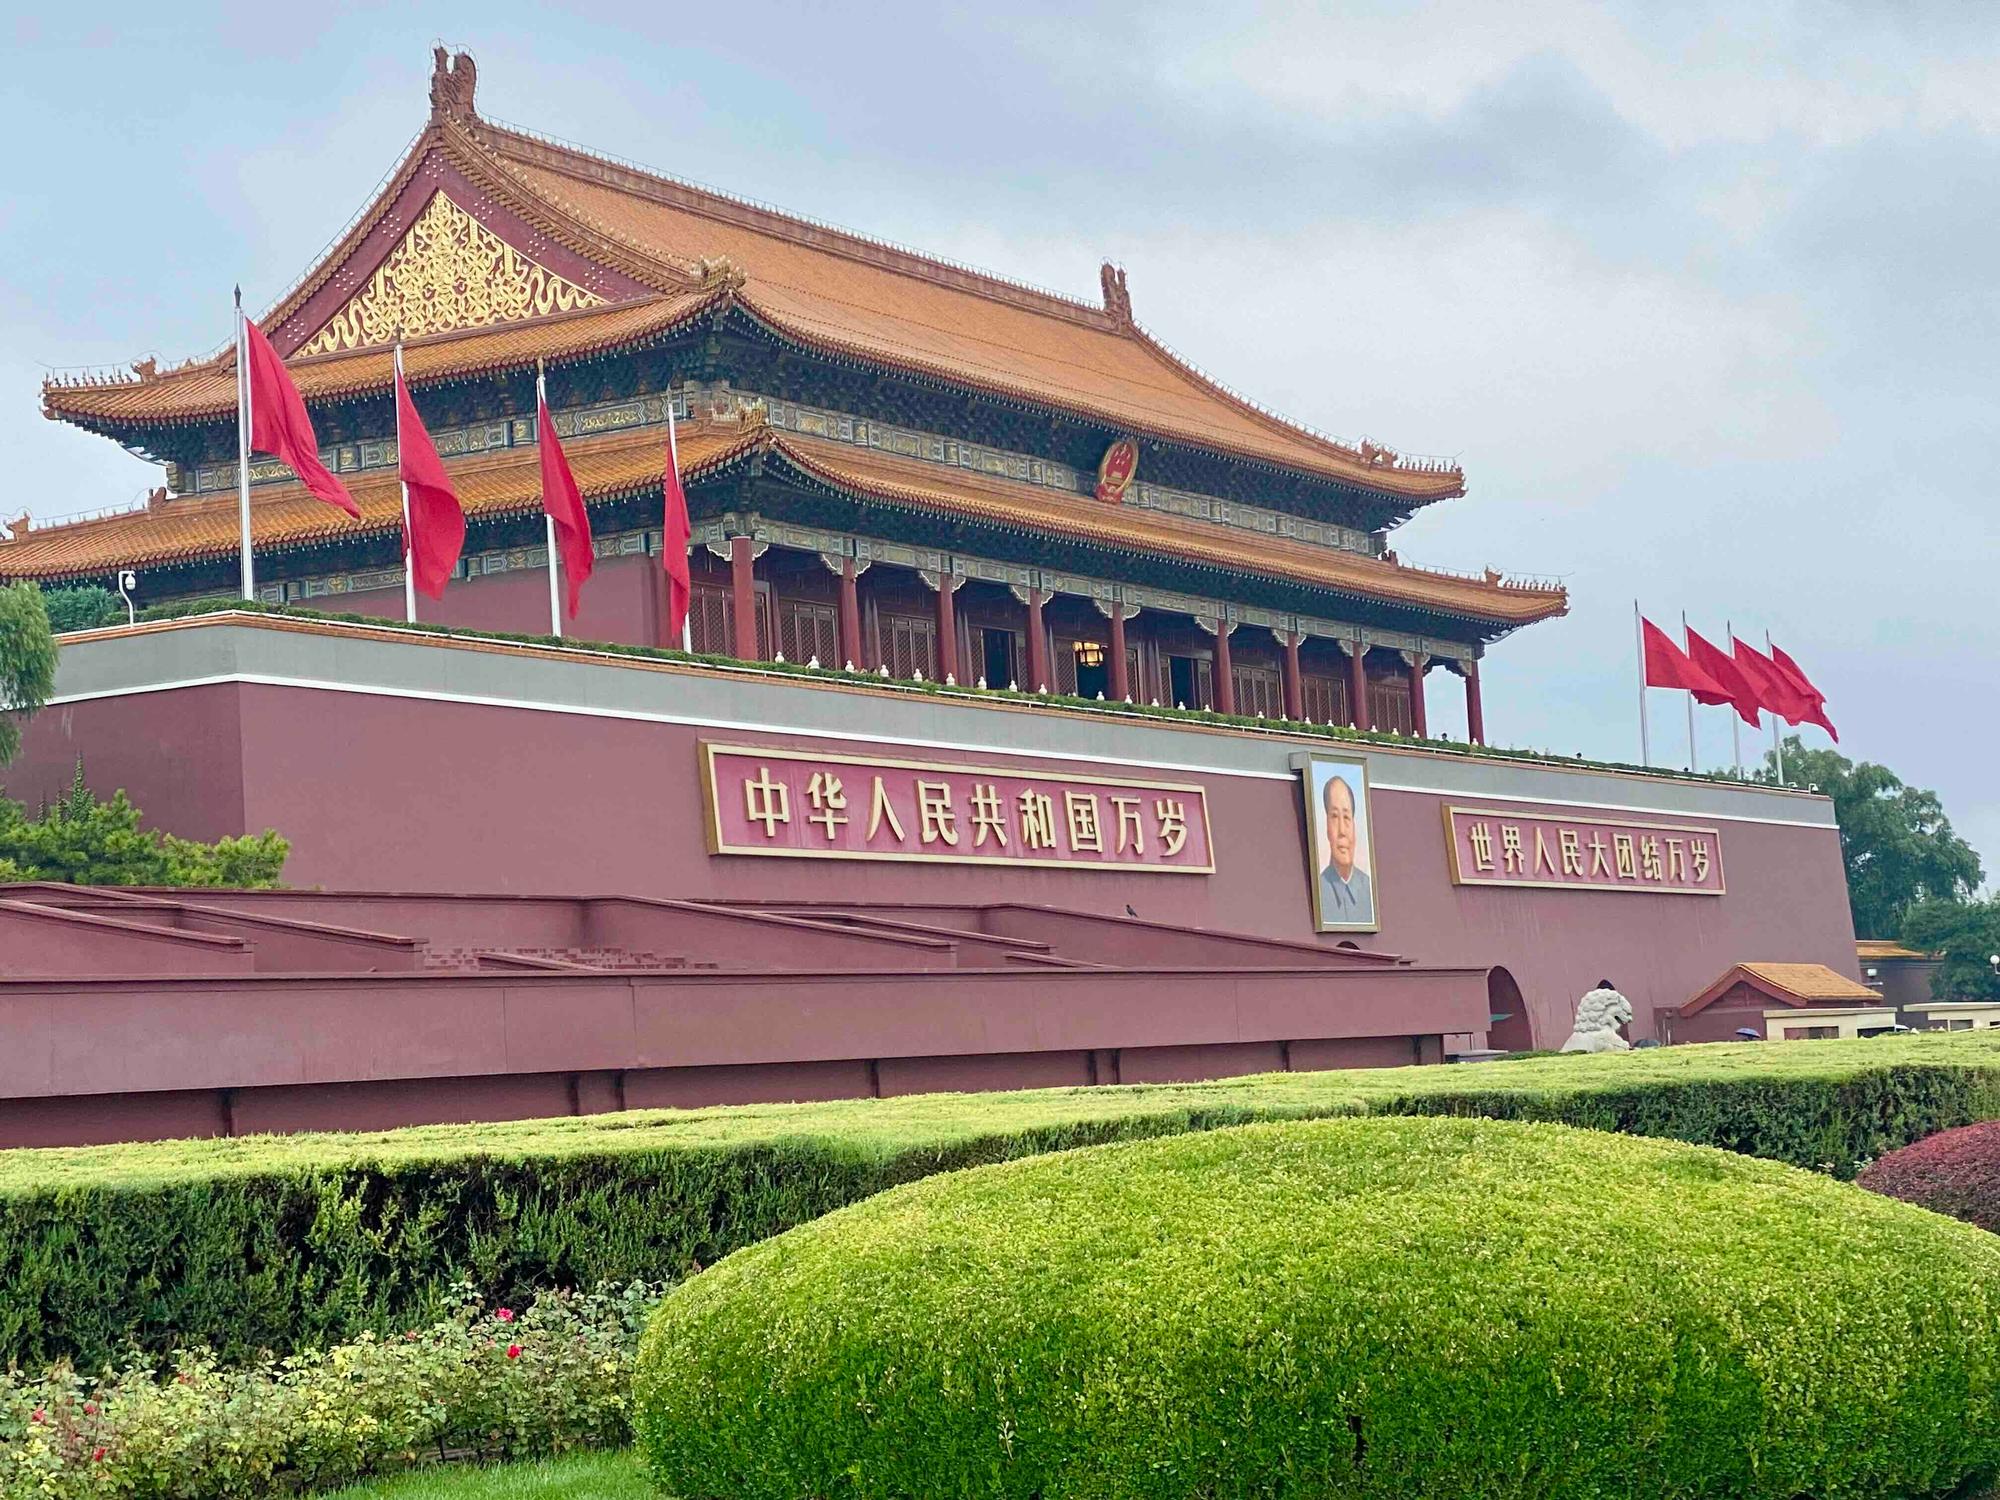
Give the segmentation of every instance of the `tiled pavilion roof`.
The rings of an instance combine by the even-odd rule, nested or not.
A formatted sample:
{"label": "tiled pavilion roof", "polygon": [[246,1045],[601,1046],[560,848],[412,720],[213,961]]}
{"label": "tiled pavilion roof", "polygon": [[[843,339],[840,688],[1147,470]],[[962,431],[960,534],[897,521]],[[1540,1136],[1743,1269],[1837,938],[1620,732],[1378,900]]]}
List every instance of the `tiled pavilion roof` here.
{"label": "tiled pavilion roof", "polygon": [[1817,963],[1755,961],[1737,964],[1681,1007],[1681,1015],[1692,1016],[1726,995],[1742,983],[1771,1000],[1794,1008],[1819,1005],[1882,1005],[1882,994]]}

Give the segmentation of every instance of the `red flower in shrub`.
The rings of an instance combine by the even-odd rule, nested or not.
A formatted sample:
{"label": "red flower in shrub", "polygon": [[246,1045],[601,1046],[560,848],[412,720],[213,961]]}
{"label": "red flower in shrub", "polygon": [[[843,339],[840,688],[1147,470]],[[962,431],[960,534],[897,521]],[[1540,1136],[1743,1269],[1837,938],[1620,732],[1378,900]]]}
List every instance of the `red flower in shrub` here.
{"label": "red flower in shrub", "polygon": [[511,1344],[506,1351],[506,1357],[510,1360],[517,1359],[523,1353],[522,1346],[515,1344]]}
{"label": "red flower in shrub", "polygon": [[45,1423],[47,1419],[46,1409],[38,1407],[31,1412],[31,1422],[38,1424]]}
{"label": "red flower in shrub", "polygon": [[515,1317],[515,1313],[509,1308],[502,1307],[496,1310],[494,1314],[495,1319],[504,1323],[511,1323]]}
{"label": "red flower in shrub", "polygon": [[104,1446],[99,1446],[93,1451],[92,1458],[94,1462],[100,1462],[104,1460],[108,1451]]}
{"label": "red flower in shrub", "polygon": [[97,1414],[98,1410],[97,1404],[93,1401],[88,1401],[83,1404],[82,1410],[86,1416],[93,1416]]}
{"label": "red flower in shrub", "polygon": [[1860,1186],[1964,1220],[1991,1231],[2000,1232],[2000,1120],[1944,1131],[1876,1160],[1856,1178]]}

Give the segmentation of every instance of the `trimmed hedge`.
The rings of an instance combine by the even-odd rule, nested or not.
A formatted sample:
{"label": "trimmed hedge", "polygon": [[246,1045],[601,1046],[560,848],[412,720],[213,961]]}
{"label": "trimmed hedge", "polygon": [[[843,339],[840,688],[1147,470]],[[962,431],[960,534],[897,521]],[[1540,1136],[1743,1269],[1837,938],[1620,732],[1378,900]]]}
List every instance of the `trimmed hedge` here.
{"label": "trimmed hedge", "polygon": [[940,1496],[1170,1500],[1288,1495],[1872,1497],[1929,1494],[2000,1475],[2000,1242],[1814,1174],[1705,1149],[1551,1126],[1386,1118],[1268,1125],[1062,1154],[913,1184],[741,1252],[670,1294],[641,1340],[633,1422],[652,1475],[665,1493],[742,1500]]}
{"label": "trimmed hedge", "polygon": [[1885,1156],[1863,1169],[1856,1181],[1868,1189],[1960,1219],[1995,1233],[2000,1233],[2000,1121],[1991,1121],[1941,1132]]}
{"label": "trimmed hedge", "polygon": [[1946,1127],[2000,1117],[2000,1032],[1828,1042],[1690,1047],[1482,1065],[1278,1075],[1183,1086],[1136,1086],[650,1112],[501,1124],[424,1127],[366,1135],[265,1137],[0,1153],[0,1362],[33,1368],[67,1355],[88,1368],[120,1357],[129,1343],[157,1353],[203,1341],[231,1360],[433,1321],[463,1277],[487,1300],[521,1305],[542,1288],[678,1277],[725,1254],[895,1185],[946,1170],[1077,1146],[1270,1120],[1350,1115],[1438,1114],[1557,1121],[1710,1144],[1850,1176],[1857,1163]]}

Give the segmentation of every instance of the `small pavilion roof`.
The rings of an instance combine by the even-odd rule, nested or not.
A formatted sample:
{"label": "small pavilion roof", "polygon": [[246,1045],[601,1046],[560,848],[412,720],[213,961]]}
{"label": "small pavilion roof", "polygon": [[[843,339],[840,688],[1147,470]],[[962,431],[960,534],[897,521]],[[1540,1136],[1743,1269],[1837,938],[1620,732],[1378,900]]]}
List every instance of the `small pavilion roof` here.
{"label": "small pavilion roof", "polygon": [[[752,451],[764,455],[766,474],[794,476],[873,503],[941,514],[1015,530],[1026,529],[1453,615],[1499,632],[1564,612],[1567,597],[1561,589],[1468,577],[1100,502],[1038,486],[769,428],[759,420],[682,423],[679,443],[684,478],[692,485]],[[161,501],[147,510],[33,529],[0,545],[0,578],[75,579],[103,576],[114,571],[227,558],[238,549],[237,496],[229,492]],[[296,482],[257,486],[252,493],[253,539],[260,555],[397,531],[401,497],[393,468],[343,475],[363,513],[359,523],[308,495]],[[663,443],[656,429],[571,438],[564,446],[585,499],[610,502],[660,485]],[[540,482],[536,449],[526,446],[456,460],[451,471],[467,516],[483,519],[539,512]]]}
{"label": "small pavilion roof", "polygon": [[1821,964],[1790,962],[1748,962],[1736,964],[1679,1009],[1682,1016],[1697,1014],[1743,983],[1777,1004],[1798,1008],[1832,1004],[1883,1004],[1882,994]]}
{"label": "small pavilion roof", "polygon": [[[1135,322],[1121,269],[1103,267],[1103,305],[1057,296],[493,124],[473,110],[471,59],[447,67],[440,53],[430,122],[380,195],[329,253],[261,322],[282,354],[294,354],[326,326],[328,301],[362,285],[395,245],[414,208],[438,191],[475,200],[535,255],[558,249],[589,269],[572,277],[597,304],[575,318],[545,316],[436,346],[426,372],[435,377],[481,373],[496,359],[529,360],[606,349],[656,335],[683,313],[680,298],[719,292],[780,337],[819,353],[1052,409],[1123,431],[1353,486],[1415,507],[1464,493],[1464,475],[1455,463],[1406,460],[1371,445],[1351,446],[1278,417],[1222,386],[1166,349]],[[51,382],[43,390],[47,415],[122,437],[173,424],[216,421],[233,409],[233,352],[160,374]],[[386,382],[386,357],[379,348],[298,363],[308,401],[334,400]]]}
{"label": "small pavilion roof", "polygon": [[1936,960],[1940,955],[1912,949],[1891,940],[1869,939],[1858,939],[1856,943],[1857,957],[1862,961],[1915,961]]}

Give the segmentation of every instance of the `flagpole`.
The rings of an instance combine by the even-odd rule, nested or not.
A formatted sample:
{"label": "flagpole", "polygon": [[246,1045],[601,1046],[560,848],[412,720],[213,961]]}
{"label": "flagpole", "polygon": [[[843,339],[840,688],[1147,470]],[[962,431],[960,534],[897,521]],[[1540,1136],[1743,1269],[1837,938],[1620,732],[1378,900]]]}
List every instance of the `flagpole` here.
{"label": "flagpole", "polygon": [[[1779,717],[1774,712],[1772,726],[1773,749],[1778,785],[1783,786],[1785,782],[1782,740]],[[1772,647],[1771,639],[1767,628],[1766,635],[1767,650],[1765,655],[1769,656]]]}
{"label": "flagpole", "polygon": [[[1690,772],[1699,772],[1696,750],[1694,705],[1695,701],[1691,688],[1687,693],[1687,720]],[[1687,650],[1689,645],[1686,615],[1683,609],[1682,614],[1683,636],[1683,652]]]}
{"label": "flagpole", "polygon": [[[676,427],[673,406],[673,397],[670,391],[665,401],[669,432],[670,461],[677,487],[683,488],[679,470]],[[681,643],[683,651],[691,653],[691,610],[684,617],[681,629]]]}
{"label": "flagpole", "polygon": [[1639,672],[1639,717],[1642,752],[1642,764],[1650,768],[1650,750],[1643,623],[1639,602],[1634,599],[1635,633],[1637,641]]}
{"label": "flagpole", "polygon": [[[1732,749],[1735,775],[1739,780],[1743,779],[1743,767],[1740,735],[1741,715],[1735,711],[1732,703],[1731,725],[1732,729]],[[1733,659],[1736,638],[1733,634],[1733,621],[1725,621],[1725,633],[1731,644],[1730,651]]]}
{"label": "flagpole", "polygon": [[[413,535],[411,527],[409,493],[407,481],[400,484],[403,527],[405,543],[405,583],[406,623],[416,623],[416,612],[413,561]],[[396,423],[399,471],[403,465],[403,438],[401,418],[402,402],[399,391],[396,403],[397,413]],[[403,348],[399,337],[394,349],[394,365],[396,380],[399,387],[403,385]]]}
{"label": "flagpole", "polygon": [[238,475],[241,555],[240,568],[242,598],[247,601],[255,599],[254,567],[251,524],[249,460],[251,423],[249,378],[247,364],[248,353],[239,285],[234,291],[238,410]]}
{"label": "flagpole", "polygon": [[[546,492],[543,494],[545,520],[552,637],[561,638],[563,633],[558,574],[556,527],[552,513],[548,513]],[[537,366],[538,436],[539,443],[540,419],[546,408],[545,373],[543,361],[538,358]],[[553,428],[552,416],[549,425]]]}

